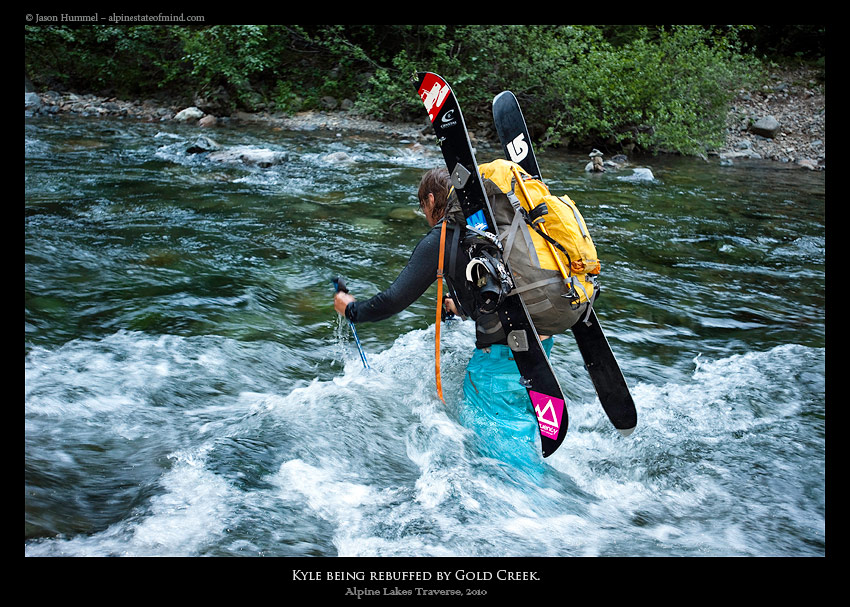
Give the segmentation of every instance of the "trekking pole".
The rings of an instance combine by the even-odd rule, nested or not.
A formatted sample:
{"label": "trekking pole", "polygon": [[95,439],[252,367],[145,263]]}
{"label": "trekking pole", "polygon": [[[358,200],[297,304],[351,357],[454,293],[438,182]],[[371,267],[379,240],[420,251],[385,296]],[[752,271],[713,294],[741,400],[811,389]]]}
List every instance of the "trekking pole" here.
{"label": "trekking pole", "polygon": [[[370,368],[367,361],[353,322],[349,320],[349,324],[357,346],[364,368],[368,369]],[[332,280],[336,292],[342,291],[348,294],[348,290],[342,277],[337,277]]]}

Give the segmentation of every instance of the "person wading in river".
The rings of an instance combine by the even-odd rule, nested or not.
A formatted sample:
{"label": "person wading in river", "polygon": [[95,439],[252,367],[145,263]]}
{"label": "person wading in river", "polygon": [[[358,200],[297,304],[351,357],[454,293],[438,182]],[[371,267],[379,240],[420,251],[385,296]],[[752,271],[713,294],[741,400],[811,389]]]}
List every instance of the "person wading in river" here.
{"label": "person wading in river", "polygon": [[[476,312],[475,295],[465,273],[470,260],[463,247],[457,246],[465,220],[455,193],[451,189],[448,170],[442,167],[426,172],[421,179],[418,192],[420,206],[431,228],[414,249],[407,265],[387,289],[364,301],[358,301],[349,293],[337,292],[334,299],[335,311],[355,323],[380,321],[404,310],[421,296],[437,278],[442,227],[445,221],[447,230],[444,236],[444,274],[452,296],[445,298],[443,304],[447,313],[473,318],[476,325],[476,348],[467,367],[463,387],[464,401],[460,411],[460,423],[475,431],[481,442],[482,451],[491,456],[525,467],[541,460],[537,420],[527,395],[497,314]],[[553,341],[551,336],[540,335],[547,356],[551,352]]]}

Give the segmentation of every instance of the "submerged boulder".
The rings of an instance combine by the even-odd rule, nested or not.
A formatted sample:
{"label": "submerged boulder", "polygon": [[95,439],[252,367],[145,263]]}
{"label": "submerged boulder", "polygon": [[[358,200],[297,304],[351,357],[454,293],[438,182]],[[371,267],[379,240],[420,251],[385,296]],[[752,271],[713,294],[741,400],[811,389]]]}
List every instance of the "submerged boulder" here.
{"label": "submerged boulder", "polygon": [[288,160],[287,154],[283,152],[249,146],[234,146],[234,147],[211,152],[207,158],[211,161],[230,163],[238,163],[266,168],[284,163]]}
{"label": "submerged boulder", "polygon": [[210,138],[205,136],[198,136],[187,148],[185,153],[192,154],[197,154],[217,151],[221,149],[220,145]]}

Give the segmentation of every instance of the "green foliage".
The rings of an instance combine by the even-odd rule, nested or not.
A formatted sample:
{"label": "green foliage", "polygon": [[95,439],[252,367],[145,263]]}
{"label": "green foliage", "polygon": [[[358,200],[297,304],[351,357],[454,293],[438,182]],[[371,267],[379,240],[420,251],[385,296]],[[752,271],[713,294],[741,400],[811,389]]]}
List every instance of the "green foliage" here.
{"label": "green foliage", "polygon": [[268,34],[276,32],[265,25],[242,25],[230,26],[214,25],[206,28],[192,29],[178,28],[176,32],[183,43],[185,61],[192,66],[189,76],[202,96],[216,94],[222,87],[235,95],[236,105],[250,108],[257,103],[253,84],[265,71],[274,65],[275,58],[272,51],[273,46],[268,39]]}
{"label": "green foliage", "polygon": [[716,39],[706,29],[690,26],[680,26],[651,35],[645,30],[631,41],[618,48],[598,39],[581,49],[581,60],[562,64],[551,72],[548,108],[553,111],[548,135],[555,142],[560,138],[585,139],[612,144],[634,144],[646,150],[664,149],[693,154],[723,143],[726,110],[736,88],[750,84],[758,72],[755,62],[736,53],[725,38]]}
{"label": "green foliage", "polygon": [[182,46],[174,29],[153,25],[143,25],[129,28],[120,26],[25,26],[25,59],[27,75],[34,81],[48,87],[119,96],[147,95],[154,94],[179,81],[185,70],[182,60]]}
{"label": "green foliage", "polygon": [[517,94],[533,132],[547,144],[676,151],[693,155],[722,143],[725,114],[732,93],[758,74],[757,60],[741,51],[742,38],[765,40],[766,32],[748,26],[384,25],[214,25],[210,26],[139,26],[99,27],[27,26],[26,31],[26,71],[31,80],[43,87],[72,88],[137,95],[160,89],[184,98],[217,98],[224,111],[238,109],[290,112],[319,107],[322,96],[352,99],[358,112],[385,120],[422,120],[423,112],[410,80],[416,71],[433,71],[447,77],[458,95],[471,128],[491,128],[490,102],[495,94],[508,88]]}

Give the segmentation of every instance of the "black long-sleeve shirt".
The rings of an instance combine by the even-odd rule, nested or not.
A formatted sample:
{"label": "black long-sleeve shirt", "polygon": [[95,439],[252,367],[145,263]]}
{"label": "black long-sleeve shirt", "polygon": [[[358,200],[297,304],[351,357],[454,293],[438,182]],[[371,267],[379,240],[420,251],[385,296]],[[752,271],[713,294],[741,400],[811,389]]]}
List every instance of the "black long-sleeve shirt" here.
{"label": "black long-sleeve shirt", "polygon": [[[441,225],[439,224],[429,231],[415,247],[406,266],[388,288],[367,300],[350,302],[346,308],[346,317],[355,323],[380,321],[396,314],[407,308],[423,294],[436,279],[437,275],[440,235]],[[444,258],[444,272],[446,272],[451,250],[451,230],[447,230]],[[461,264],[459,259],[456,265],[465,268],[468,258]],[[458,254],[465,258],[465,253],[458,247]],[[459,282],[454,279],[453,284]]]}
{"label": "black long-sleeve shirt", "polygon": [[[355,323],[380,321],[395,315],[408,307],[422,295],[437,278],[441,223],[437,223],[422,239],[414,249],[406,266],[388,288],[367,300],[350,302],[346,307],[345,314],[348,319]],[[462,246],[452,247],[453,231],[460,228],[450,223],[447,231],[444,255],[444,275],[457,296],[456,303],[476,320],[476,346],[481,347],[495,343],[507,343],[496,314],[478,315],[473,312],[473,298],[465,279],[465,269],[470,259]],[[456,258],[452,259],[453,250]]]}

